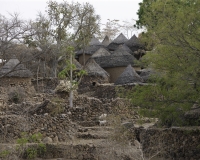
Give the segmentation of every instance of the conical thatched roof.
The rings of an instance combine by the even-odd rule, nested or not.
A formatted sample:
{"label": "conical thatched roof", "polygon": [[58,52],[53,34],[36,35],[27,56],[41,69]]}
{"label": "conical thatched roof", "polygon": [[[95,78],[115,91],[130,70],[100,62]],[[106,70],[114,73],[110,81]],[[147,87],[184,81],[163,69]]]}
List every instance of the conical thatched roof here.
{"label": "conical thatched roof", "polygon": [[96,38],[94,36],[89,43],[89,45],[101,45],[100,41]]}
{"label": "conical thatched roof", "polygon": [[125,51],[121,51],[121,50],[119,47],[117,50],[113,52],[110,56],[94,57],[95,61],[103,68],[108,68],[119,67],[123,67],[128,65],[129,64],[134,65],[134,60],[135,60],[133,56],[129,53]]}
{"label": "conical thatched roof", "polygon": [[[2,76],[9,72],[11,73],[7,74],[5,77],[32,77],[33,74],[27,69],[25,67],[23,64],[18,64],[21,62],[18,59],[14,58],[10,59],[0,70],[0,76]],[[17,67],[15,66],[18,65]],[[9,71],[13,71],[11,72]]]}
{"label": "conical thatched roof", "polygon": [[118,51],[123,52],[127,52],[131,54],[132,56],[133,54],[133,53],[127,45],[123,44],[124,45],[119,45],[117,49]]}
{"label": "conical thatched roof", "polygon": [[97,50],[92,56],[93,58],[96,57],[109,56],[112,54],[109,52],[104,48],[101,48]]}
{"label": "conical thatched roof", "polygon": [[81,70],[82,69],[82,65],[75,59],[74,58],[73,62],[76,66],[77,71],[78,70]]}
{"label": "conical thatched roof", "polygon": [[115,83],[115,85],[121,85],[131,83],[139,82],[143,82],[143,79],[139,76],[131,65],[128,65],[128,66],[124,71],[118,78]]}
{"label": "conical thatched roof", "polygon": [[101,43],[100,43],[98,39],[93,37],[90,42],[89,45],[90,46],[88,46],[84,49],[79,50],[76,54],[76,55],[80,55],[83,54],[83,53],[92,55],[93,54],[100,48],[102,47],[106,47]]}
{"label": "conical thatched roof", "polygon": [[138,38],[137,39],[136,35],[134,35],[126,42],[125,43],[133,52],[138,50],[139,49],[143,48],[143,46],[140,42]]}
{"label": "conical thatched roof", "polygon": [[112,43],[121,44],[126,42],[127,41],[129,40],[121,33],[118,37],[113,40]]}
{"label": "conical thatched roof", "polygon": [[105,46],[108,46],[110,43],[109,37],[106,35],[103,41],[102,40],[102,44]]}
{"label": "conical thatched roof", "polygon": [[123,44],[129,40],[121,33],[118,37],[111,42],[107,47],[108,49],[114,51],[112,50],[116,50],[117,47],[121,44]]}
{"label": "conical thatched roof", "polygon": [[100,76],[104,78],[108,78],[110,76],[109,73],[108,73],[95,62],[94,59],[92,59],[92,58],[88,60],[84,68],[88,73],[88,75],[91,75]]}

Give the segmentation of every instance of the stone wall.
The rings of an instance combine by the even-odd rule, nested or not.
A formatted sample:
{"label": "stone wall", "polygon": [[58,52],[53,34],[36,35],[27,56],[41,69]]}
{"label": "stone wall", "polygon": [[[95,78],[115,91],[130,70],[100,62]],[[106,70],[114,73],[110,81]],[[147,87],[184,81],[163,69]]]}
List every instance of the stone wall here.
{"label": "stone wall", "polygon": [[13,142],[17,139],[21,137],[21,132],[26,132],[30,135],[37,133],[41,133],[44,137],[49,137],[53,139],[53,143],[59,141],[63,142],[67,141],[72,138],[76,131],[76,125],[71,122],[67,116],[68,115],[58,115],[54,117],[52,117],[48,115],[35,115],[31,116],[21,115],[11,115],[5,116],[1,115],[0,118],[0,123],[1,121],[0,128],[0,141],[3,142]]}
{"label": "stone wall", "polygon": [[2,77],[4,78],[0,78],[0,87],[22,87],[27,89],[28,88],[31,86],[31,78],[25,78],[9,77]]}
{"label": "stone wall", "polygon": [[159,154],[159,158],[160,157],[164,159],[175,159],[180,160],[178,159],[189,160],[199,160],[200,158],[200,143],[199,145],[200,139],[200,127],[187,127],[189,128],[182,127],[178,127],[176,128],[156,129],[153,128],[149,129],[142,129],[140,132],[140,142],[141,142],[144,153],[147,156],[151,156],[155,154]]}
{"label": "stone wall", "polygon": [[[53,91],[59,83],[59,80],[56,78],[39,78],[37,82],[37,79],[32,79],[31,81],[34,87],[37,92],[48,93],[54,92]],[[38,82],[38,86],[37,84]]]}

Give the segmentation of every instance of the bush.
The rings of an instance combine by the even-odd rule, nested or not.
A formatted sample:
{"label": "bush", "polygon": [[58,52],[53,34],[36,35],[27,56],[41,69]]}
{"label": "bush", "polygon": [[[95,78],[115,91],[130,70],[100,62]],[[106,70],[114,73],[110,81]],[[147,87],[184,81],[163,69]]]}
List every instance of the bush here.
{"label": "bush", "polygon": [[25,97],[25,93],[23,88],[21,87],[14,87],[16,88],[11,88],[8,92],[8,98],[11,103],[13,102],[17,104],[18,103],[22,102]]}

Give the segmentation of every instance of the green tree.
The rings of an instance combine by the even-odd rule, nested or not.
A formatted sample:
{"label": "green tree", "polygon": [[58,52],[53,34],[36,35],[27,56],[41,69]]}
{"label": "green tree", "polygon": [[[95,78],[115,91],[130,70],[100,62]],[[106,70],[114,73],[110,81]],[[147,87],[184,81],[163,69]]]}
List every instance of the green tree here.
{"label": "green tree", "polygon": [[[82,78],[82,76],[86,74],[85,70],[81,70],[77,72],[74,72],[77,70],[76,66],[73,62],[75,54],[74,53],[74,48],[72,46],[68,46],[66,50],[67,54],[70,55],[69,61],[68,59],[66,62],[66,66],[58,75],[59,77],[64,79],[69,80],[70,84],[69,95],[69,101],[70,107],[73,107],[73,96],[74,98],[73,94],[74,90],[78,87],[78,85],[80,82]],[[76,81],[74,78],[72,77],[76,77]]]}
{"label": "green tree", "polygon": [[143,35],[148,44],[154,44],[151,52],[144,56],[143,61],[146,61],[150,67],[154,68],[158,73],[156,77],[152,77],[153,83],[155,84],[141,87],[137,86],[127,96],[132,99],[132,102],[136,105],[138,105],[142,108],[141,113],[159,117],[162,125],[185,125],[181,116],[184,112],[186,110],[190,109],[194,103],[199,103],[200,79],[200,70],[199,66],[200,62],[200,14],[199,10],[200,6],[200,1],[196,0],[164,0],[166,1],[158,0],[143,0],[143,3],[140,4],[140,8],[138,13],[140,18],[137,23],[139,27],[145,27],[146,31]]}

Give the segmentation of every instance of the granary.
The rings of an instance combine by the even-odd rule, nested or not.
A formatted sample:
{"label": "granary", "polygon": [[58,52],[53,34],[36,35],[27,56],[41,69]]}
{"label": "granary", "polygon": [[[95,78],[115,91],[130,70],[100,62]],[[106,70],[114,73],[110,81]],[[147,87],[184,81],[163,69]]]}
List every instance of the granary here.
{"label": "granary", "polygon": [[106,47],[110,44],[110,41],[108,36],[106,35],[103,41],[102,40],[102,44]]}
{"label": "granary", "polygon": [[143,80],[136,72],[134,68],[133,69],[131,65],[128,65],[127,67],[123,72],[118,78],[115,82],[114,84],[117,85],[122,85],[126,84],[133,83],[143,82]]}
{"label": "granary", "polygon": [[17,58],[11,58],[0,70],[0,77],[3,77],[1,78],[0,79],[0,86],[5,87],[12,86],[10,87],[17,86],[18,86],[26,88],[26,87],[31,85],[31,77],[33,76],[31,72],[22,64],[20,62]]}
{"label": "granary", "polygon": [[129,53],[125,50],[124,49],[123,45],[120,45],[112,54],[107,56],[93,57],[96,62],[106,71],[110,74],[110,82],[113,83],[114,83],[124,70],[127,66],[129,64],[130,64],[135,67],[139,70],[141,68],[137,68],[137,65],[135,63],[135,58]]}
{"label": "granary", "polygon": [[88,71],[87,72],[87,75],[84,76],[79,86],[81,87],[79,88],[82,88],[94,86],[98,83],[100,84],[109,83],[109,79],[110,77],[109,73],[108,73],[96,63],[94,59],[90,58],[87,62],[85,66],[84,65],[84,70]]}
{"label": "granary", "polygon": [[79,63],[84,66],[89,58],[91,57],[91,55],[95,53],[99,48],[104,47],[105,47],[97,38],[93,37],[90,42],[89,45],[90,46],[88,46],[84,49],[82,49],[76,53],[76,57]]}
{"label": "granary", "polygon": [[113,51],[117,49],[119,45],[123,44],[129,40],[121,33],[118,37],[113,40],[107,47],[110,51]]}

